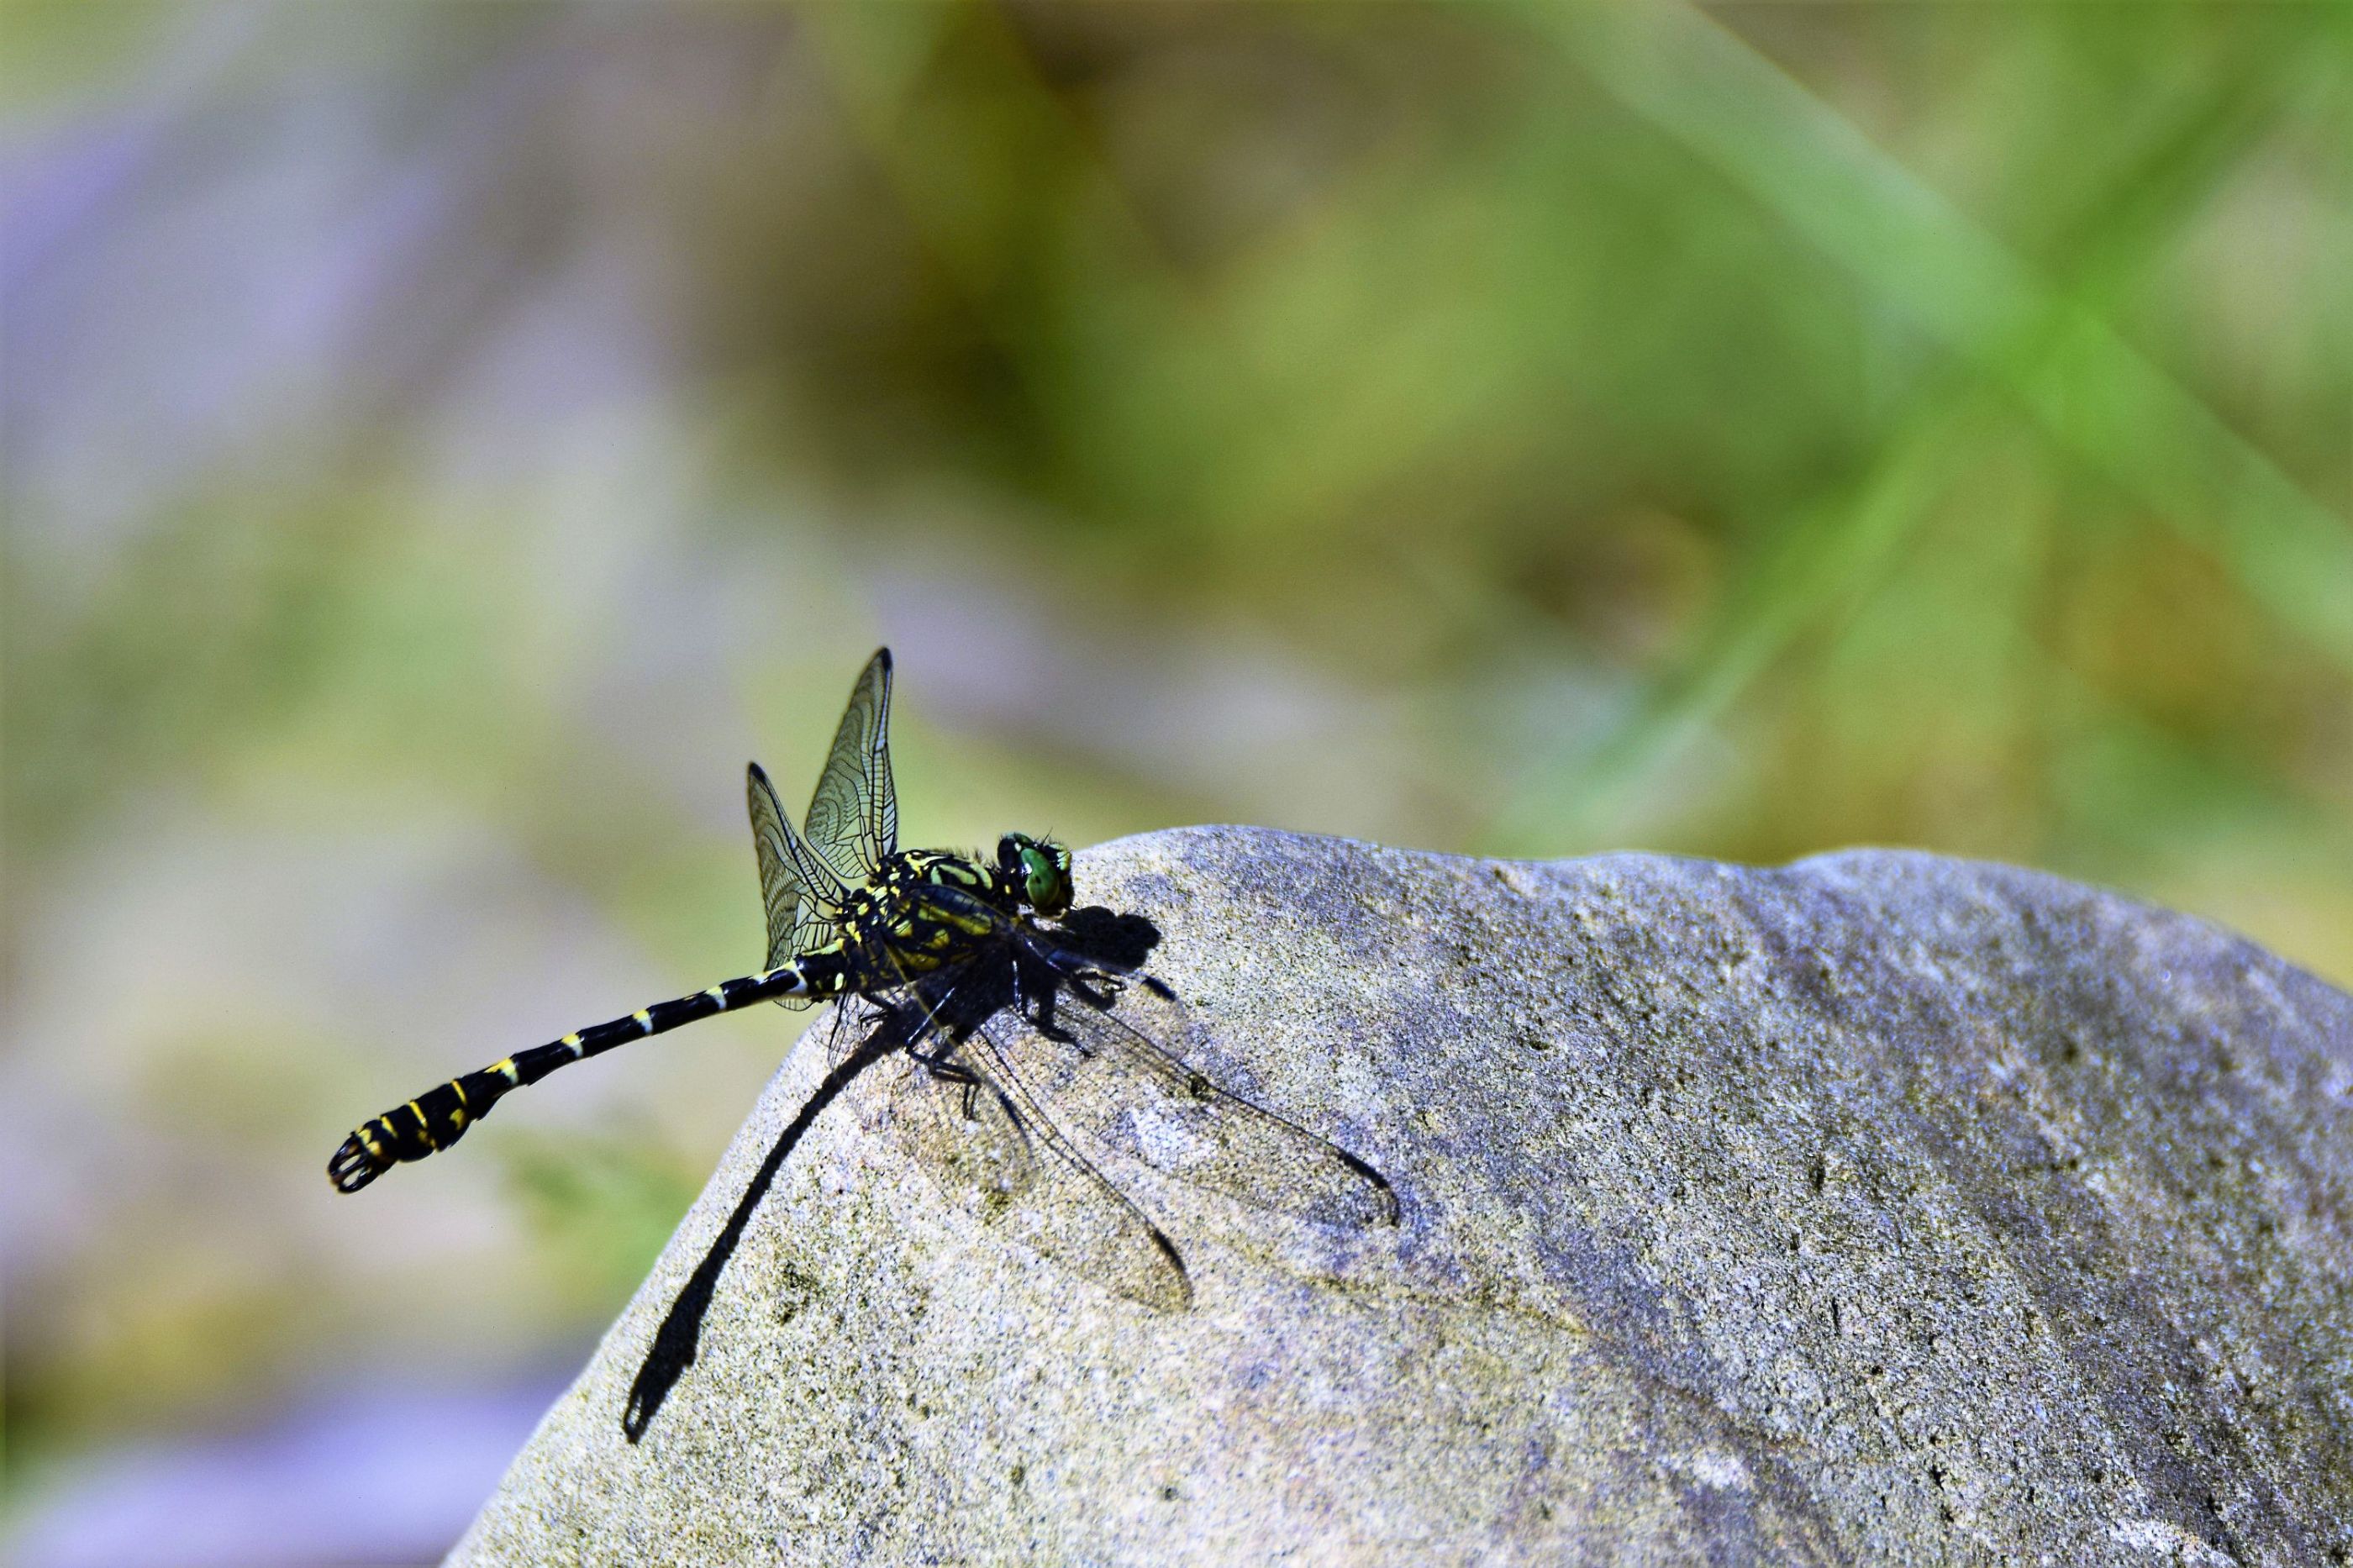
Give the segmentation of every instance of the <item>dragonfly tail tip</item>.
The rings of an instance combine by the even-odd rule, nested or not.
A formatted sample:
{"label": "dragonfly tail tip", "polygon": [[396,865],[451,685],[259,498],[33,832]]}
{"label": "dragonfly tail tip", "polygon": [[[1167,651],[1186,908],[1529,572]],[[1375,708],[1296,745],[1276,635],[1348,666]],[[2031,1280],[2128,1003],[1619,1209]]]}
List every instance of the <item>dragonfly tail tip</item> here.
{"label": "dragonfly tail tip", "polygon": [[338,1192],[347,1194],[355,1193],[372,1182],[384,1167],[371,1157],[361,1139],[354,1133],[346,1139],[328,1163],[327,1171],[331,1183]]}

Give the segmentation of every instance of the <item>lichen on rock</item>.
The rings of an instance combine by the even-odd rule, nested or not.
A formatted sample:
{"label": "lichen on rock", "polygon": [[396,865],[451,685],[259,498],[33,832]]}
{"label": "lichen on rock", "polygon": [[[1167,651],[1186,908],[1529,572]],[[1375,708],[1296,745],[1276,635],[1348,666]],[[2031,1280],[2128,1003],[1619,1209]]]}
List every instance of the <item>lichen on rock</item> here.
{"label": "lichen on rock", "polygon": [[[1153,1313],[1010,1244],[917,1173],[889,1127],[908,1068],[887,1058],[809,1111],[829,1064],[807,1044],[778,1073],[650,1277],[527,1447],[452,1560],[468,1563],[1756,1562],[2353,1563],[2353,999],[2213,927],[2039,873],[1909,853],[1852,852],[1765,869],[1630,855],[1552,863],[1479,861],[1232,827],[1138,837],[1081,856],[1082,899],[1148,918],[1166,937],[1151,962],[1215,1031],[1213,1076],[1375,1163],[1403,1201],[1397,1228],[1333,1229],[1271,1215],[1105,1158],[1186,1252],[1196,1294],[1188,1311]],[[669,1325],[670,1381],[633,1441],[623,1427]],[[680,1304],[696,1292],[691,1364],[680,1361]]]}

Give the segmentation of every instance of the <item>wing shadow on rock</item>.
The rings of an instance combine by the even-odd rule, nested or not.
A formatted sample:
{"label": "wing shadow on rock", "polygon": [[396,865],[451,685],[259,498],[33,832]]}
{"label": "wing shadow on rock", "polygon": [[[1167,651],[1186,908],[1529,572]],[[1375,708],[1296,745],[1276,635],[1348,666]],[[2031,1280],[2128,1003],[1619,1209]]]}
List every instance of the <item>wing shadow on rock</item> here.
{"label": "wing shadow on rock", "polygon": [[[870,1032],[829,1070],[772,1146],[728,1219],[668,1311],[632,1384],[620,1425],[629,1443],[639,1442],[684,1371],[695,1362],[702,1327],[720,1277],[786,1158],[823,1110],[867,1068],[919,1041],[927,1026],[922,1008],[878,1002],[881,1010]],[[1139,966],[1160,940],[1159,929],[1145,918],[1092,907],[1071,911],[1054,930],[1058,946],[1107,966],[1127,971]],[[1011,989],[980,991],[997,1006],[1011,1000]]]}

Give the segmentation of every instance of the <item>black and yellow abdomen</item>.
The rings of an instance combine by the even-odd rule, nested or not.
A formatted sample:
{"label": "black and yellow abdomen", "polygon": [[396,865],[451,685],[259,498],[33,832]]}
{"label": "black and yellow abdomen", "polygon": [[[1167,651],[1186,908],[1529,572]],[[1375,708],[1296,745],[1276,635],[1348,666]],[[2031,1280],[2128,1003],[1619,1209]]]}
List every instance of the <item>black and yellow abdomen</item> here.
{"label": "black and yellow abdomen", "polygon": [[327,1166],[331,1181],[341,1192],[356,1192],[396,1163],[415,1161],[450,1147],[509,1090],[538,1081],[560,1068],[638,1039],[755,1002],[795,996],[834,994],[840,989],[847,967],[838,943],[807,954],[794,964],[723,983],[572,1034],[444,1083],[359,1125],[338,1149]]}
{"label": "black and yellow abdomen", "polygon": [[327,1166],[332,1183],[343,1192],[355,1192],[396,1163],[418,1160],[452,1146],[506,1094],[575,1061],[755,1001],[811,999],[887,990],[973,956],[1020,907],[1018,895],[1004,875],[961,857],[936,851],[911,851],[890,856],[876,877],[844,900],[838,935],[775,969],[729,981],[569,1035],[448,1081],[362,1123],[340,1146]]}

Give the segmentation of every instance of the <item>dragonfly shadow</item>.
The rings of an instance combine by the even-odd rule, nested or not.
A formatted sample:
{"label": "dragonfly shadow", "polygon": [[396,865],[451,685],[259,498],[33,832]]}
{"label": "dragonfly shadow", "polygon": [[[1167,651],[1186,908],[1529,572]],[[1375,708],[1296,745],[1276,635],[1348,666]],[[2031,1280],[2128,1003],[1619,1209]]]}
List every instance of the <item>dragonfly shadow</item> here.
{"label": "dragonfly shadow", "polygon": [[[784,1163],[819,1114],[867,1068],[914,1043],[935,1018],[922,1006],[873,1000],[880,1012],[873,1027],[824,1078],[776,1141],[723,1227],[666,1314],[632,1384],[620,1423],[628,1442],[638,1443],[685,1370],[696,1361],[702,1328],[719,1279]],[[1158,928],[1143,917],[1092,907],[1071,911],[1050,930],[1057,949],[1109,968],[1129,971],[1139,966],[1160,940]],[[1013,1001],[1010,963],[997,965],[1005,982],[963,986],[955,1023],[967,1028],[977,1025],[980,1016]]]}
{"label": "dragonfly shadow", "polygon": [[1123,971],[1139,968],[1162,939],[1156,924],[1141,915],[1118,913],[1099,905],[1070,910],[1050,930],[1058,947],[1091,963]]}
{"label": "dragonfly shadow", "polygon": [[668,1312],[632,1384],[622,1419],[624,1435],[632,1445],[642,1437],[680,1376],[696,1359],[701,1329],[719,1278],[787,1156],[823,1110],[862,1071],[908,1042],[896,1018],[887,1018],[827,1075],[772,1146],[729,1218]]}

